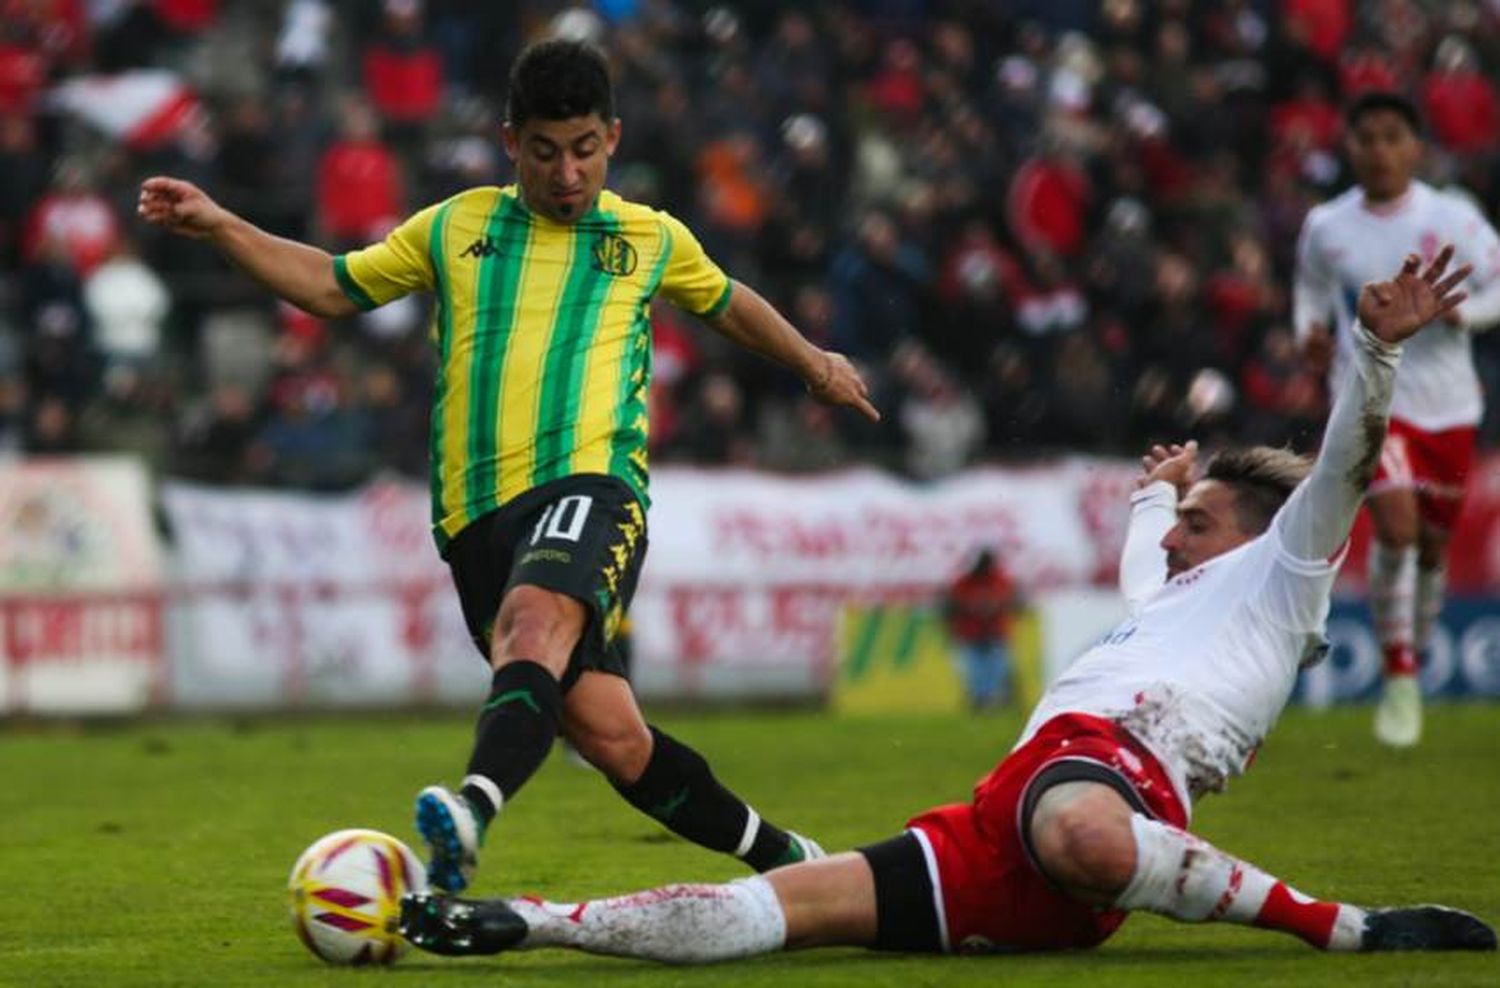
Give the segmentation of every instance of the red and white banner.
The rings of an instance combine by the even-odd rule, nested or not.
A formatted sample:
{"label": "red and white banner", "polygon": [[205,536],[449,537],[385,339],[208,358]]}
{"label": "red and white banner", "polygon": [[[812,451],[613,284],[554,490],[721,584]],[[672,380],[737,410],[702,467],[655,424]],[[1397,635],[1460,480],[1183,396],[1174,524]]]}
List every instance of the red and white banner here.
{"label": "red and white banner", "polygon": [[[840,610],[849,601],[930,602],[978,548],[995,548],[1028,594],[1039,600],[1087,588],[1112,591],[1137,466],[1124,461],[1075,458],[1023,469],[980,468],[940,483],[917,486],[868,469],[800,479],[752,472],[662,468],[653,477],[648,560],[632,611],[637,689],[646,697],[810,697],[827,689]],[[164,500],[176,540],[179,600],[169,623],[173,702],[188,706],[471,702],[485,691],[487,671],[468,638],[449,576],[430,541],[426,489],[403,483],[376,485],[352,495],[332,497],[167,485]],[[1500,584],[1500,459],[1483,461],[1452,553],[1455,593],[1493,593]],[[1054,666],[1087,622],[1065,610],[1043,630]],[[1356,583],[1363,569],[1356,563],[1345,568]]]}
{"label": "red and white banner", "polygon": [[0,461],[0,660],[0,713],[21,711],[47,713],[123,713],[142,709],[161,687],[164,667],[162,624],[162,558],[151,520],[148,478],[139,461],[122,457]]}
{"label": "red and white banner", "polygon": [[[1028,588],[1046,589],[1110,578],[1123,529],[1119,517],[1132,473],[1116,462],[1074,460],[1027,470],[982,470],[923,488],[863,469],[809,480],[753,473],[662,469],[653,478],[649,557],[632,613],[639,688],[646,696],[808,696],[825,689],[839,607],[854,597],[917,600],[931,597],[979,546],[995,547]],[[180,604],[175,612],[173,695],[182,705],[365,704],[474,698],[484,690],[485,668],[467,636],[447,571],[430,543],[426,490],[414,484],[381,484],[354,495],[329,497],[168,485],[163,499],[176,537]]]}
{"label": "red and white banner", "polygon": [[53,105],[81,118],[112,138],[139,150],[150,149],[174,139],[199,111],[199,102],[180,76],[168,70],[151,68],[130,70],[110,75],[88,75],[70,79],[51,91]]}
{"label": "red and white banner", "polygon": [[378,483],[355,494],[325,497],[266,491],[229,490],[171,483],[162,496],[175,536],[179,582],[173,610],[174,702],[183,706],[362,706],[473,699],[483,694],[488,676],[466,633],[448,572],[437,555],[428,528],[427,491],[415,484]]}
{"label": "red and white banner", "polygon": [[653,477],[649,559],[632,612],[639,683],[643,693],[700,696],[817,694],[827,687],[840,608],[854,599],[917,602],[932,600],[980,547],[992,548],[1031,593],[1112,580],[1124,532],[1124,507],[1136,470],[1125,463],[1078,458],[1025,469],[978,469],[937,484],[915,485],[870,469],[806,478],[781,477],[748,471],[659,470]]}

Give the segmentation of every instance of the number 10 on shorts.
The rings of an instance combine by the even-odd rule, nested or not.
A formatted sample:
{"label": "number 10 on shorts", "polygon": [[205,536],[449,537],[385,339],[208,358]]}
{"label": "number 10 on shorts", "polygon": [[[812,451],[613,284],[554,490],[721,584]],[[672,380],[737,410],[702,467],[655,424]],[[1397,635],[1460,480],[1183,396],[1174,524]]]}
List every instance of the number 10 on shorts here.
{"label": "number 10 on shorts", "polygon": [[575,542],[579,541],[594,499],[589,495],[572,495],[560,499],[547,507],[535,527],[529,543],[534,545],[543,538]]}

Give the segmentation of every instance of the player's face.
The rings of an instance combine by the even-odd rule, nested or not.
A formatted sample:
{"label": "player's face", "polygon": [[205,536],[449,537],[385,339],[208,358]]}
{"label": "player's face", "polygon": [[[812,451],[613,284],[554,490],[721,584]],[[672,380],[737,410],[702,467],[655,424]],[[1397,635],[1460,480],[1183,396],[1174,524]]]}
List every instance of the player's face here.
{"label": "player's face", "polygon": [[1350,130],[1346,143],[1349,159],[1357,180],[1369,198],[1378,201],[1392,199],[1404,194],[1419,166],[1422,150],[1422,142],[1403,117],[1394,111],[1376,110],[1362,115],[1357,125]]}
{"label": "player's face", "polygon": [[519,128],[504,126],[504,141],[507,153],[516,165],[518,180],[527,205],[536,212],[559,223],[570,224],[590,209],[604,185],[609,157],[614,153],[620,134],[620,121],[606,122],[596,113],[562,120],[530,119]]}
{"label": "player's face", "polygon": [[1167,552],[1168,577],[1174,577],[1251,540],[1255,536],[1241,530],[1235,506],[1234,492],[1229,486],[1217,480],[1205,479],[1194,484],[1179,504],[1176,523],[1161,540],[1161,547]]}

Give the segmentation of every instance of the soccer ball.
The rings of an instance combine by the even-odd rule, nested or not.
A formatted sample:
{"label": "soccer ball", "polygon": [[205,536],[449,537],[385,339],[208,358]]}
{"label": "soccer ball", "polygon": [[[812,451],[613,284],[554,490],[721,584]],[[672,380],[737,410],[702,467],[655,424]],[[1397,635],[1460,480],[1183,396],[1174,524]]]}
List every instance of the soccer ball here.
{"label": "soccer ball", "polygon": [[398,931],[401,896],[408,892],[427,889],[426,868],[407,846],[392,836],[372,829],[348,829],[333,832],[317,840],[299,857],[290,874],[289,887],[292,924],[303,943],[317,956],[334,965],[393,964],[409,947]]}

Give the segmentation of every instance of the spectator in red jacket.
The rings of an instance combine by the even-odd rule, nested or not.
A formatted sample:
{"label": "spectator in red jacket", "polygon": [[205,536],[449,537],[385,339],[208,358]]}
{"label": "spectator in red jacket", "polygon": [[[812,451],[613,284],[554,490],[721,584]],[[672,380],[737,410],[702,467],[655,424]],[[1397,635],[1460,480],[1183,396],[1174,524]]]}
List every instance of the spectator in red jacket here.
{"label": "spectator in red jacket", "polygon": [[1086,213],[1090,198],[1089,180],[1077,164],[1061,153],[1045,151],[1017,168],[1008,192],[1008,212],[1014,235],[1026,247],[1067,258],[1077,256],[1084,246],[1086,230]]}
{"label": "spectator in red jacket", "polygon": [[1019,598],[1015,584],[992,550],[984,549],[979,552],[970,568],[949,587],[942,603],[951,638],[960,652],[969,704],[977,712],[1004,703],[1008,696],[1011,660],[1010,641],[1014,618],[1019,606]]}
{"label": "spectator in red jacket", "polygon": [[1353,26],[1353,13],[1350,0],[1282,0],[1282,12],[1287,33],[1304,47],[1325,61],[1330,63],[1337,59]]}
{"label": "spectator in red jacket", "polygon": [[1434,69],[1423,82],[1423,94],[1425,107],[1434,135],[1441,144],[1459,154],[1482,153],[1494,148],[1500,138],[1500,106],[1494,84],[1480,70],[1473,48],[1459,36],[1449,36],[1437,48]]}
{"label": "spectator in red jacket", "polygon": [[402,197],[399,165],[394,155],[377,135],[375,118],[367,104],[352,99],[344,108],[340,137],[325,150],[318,168],[318,194],[319,218],[323,231],[332,243],[342,246],[362,245],[384,235],[402,215]]}
{"label": "spectator in red jacket", "polygon": [[1339,109],[1329,97],[1324,86],[1317,76],[1309,74],[1300,79],[1293,98],[1273,106],[1270,116],[1270,126],[1276,142],[1282,146],[1309,146],[1324,149],[1332,148],[1336,144],[1342,125]]}
{"label": "spectator in red jacket", "polygon": [[218,17],[220,0],[155,0],[154,7],[156,15],[164,25],[178,35],[195,36],[206,32],[214,23]]}
{"label": "spectator in red jacket", "polygon": [[441,52],[424,36],[421,0],[385,0],[381,31],[363,54],[363,75],[366,93],[388,126],[398,132],[419,131],[439,109],[444,80]]}
{"label": "spectator in red jacket", "polygon": [[1340,91],[1344,100],[1351,101],[1363,93],[1371,91],[1395,91],[1401,88],[1400,80],[1389,54],[1371,44],[1352,44],[1341,56],[1338,70]]}
{"label": "spectator in red jacket", "polygon": [[37,261],[50,241],[60,243],[73,270],[83,278],[115,251],[120,235],[119,221],[109,202],[94,189],[86,167],[79,161],[65,161],[58,167],[52,188],[37,202],[28,219],[22,242],[23,256],[27,262]]}

